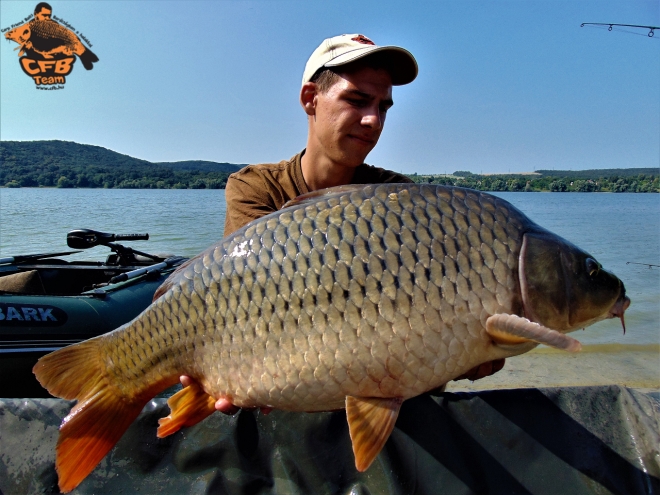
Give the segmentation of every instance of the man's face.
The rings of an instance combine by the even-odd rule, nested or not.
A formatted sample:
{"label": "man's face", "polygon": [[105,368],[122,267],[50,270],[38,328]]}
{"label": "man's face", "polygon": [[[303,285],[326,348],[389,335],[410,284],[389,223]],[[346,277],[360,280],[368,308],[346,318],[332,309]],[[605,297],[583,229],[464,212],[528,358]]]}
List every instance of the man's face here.
{"label": "man's face", "polygon": [[35,13],[35,16],[34,16],[36,20],[46,20],[51,19],[51,11],[44,7],[43,6],[39,13]]}
{"label": "man's face", "polygon": [[383,128],[387,110],[393,105],[391,77],[386,70],[365,67],[348,73],[340,73],[340,79],[325,92],[316,94],[316,110],[312,125],[312,135],[328,158],[340,165],[355,167],[363,163],[369,152],[375,147]]}

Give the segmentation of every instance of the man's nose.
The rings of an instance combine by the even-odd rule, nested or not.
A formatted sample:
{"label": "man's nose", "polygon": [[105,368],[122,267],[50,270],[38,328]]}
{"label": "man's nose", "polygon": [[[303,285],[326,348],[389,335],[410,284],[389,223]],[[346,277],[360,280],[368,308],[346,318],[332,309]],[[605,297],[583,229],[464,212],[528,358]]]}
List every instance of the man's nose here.
{"label": "man's nose", "polygon": [[364,113],[362,120],[362,124],[373,129],[381,129],[383,124],[381,114],[379,108],[370,108]]}

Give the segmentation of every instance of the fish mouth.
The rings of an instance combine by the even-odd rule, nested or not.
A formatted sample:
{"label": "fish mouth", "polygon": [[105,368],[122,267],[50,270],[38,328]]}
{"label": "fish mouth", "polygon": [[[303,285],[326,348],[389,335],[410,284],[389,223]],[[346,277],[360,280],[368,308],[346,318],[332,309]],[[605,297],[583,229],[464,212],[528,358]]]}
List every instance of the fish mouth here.
{"label": "fish mouth", "polygon": [[625,295],[625,287],[622,286],[622,290],[620,295],[608,312],[607,318],[620,318],[622,324],[623,330],[624,335],[626,331],[624,316],[626,309],[630,306],[631,302],[630,298]]}

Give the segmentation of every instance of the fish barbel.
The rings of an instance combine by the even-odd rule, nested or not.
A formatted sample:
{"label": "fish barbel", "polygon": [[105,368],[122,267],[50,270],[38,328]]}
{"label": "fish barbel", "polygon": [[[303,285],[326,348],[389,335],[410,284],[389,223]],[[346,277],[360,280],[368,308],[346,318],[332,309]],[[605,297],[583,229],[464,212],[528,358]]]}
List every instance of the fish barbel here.
{"label": "fish barbel", "polygon": [[33,369],[40,382],[52,395],[79,400],[61,426],[56,463],[61,491],[71,491],[98,464],[154,395],[177,382],[180,375],[188,375],[198,382],[181,390],[168,400],[173,414],[162,420],[157,434],[162,437],[211,415],[218,398],[240,408],[274,408],[291,411],[323,411],[345,408],[358,471],[367,469],[391,434],[402,401],[440,386],[483,363],[523,353],[542,343],[571,351],[579,350],[580,343],[564,334],[605,318],[622,316],[630,301],[620,280],[605,270],[587,253],[540,227],[503,199],[472,190],[432,185],[390,184],[333,188],[300,197],[281,210],[254,221],[177,269],[156,293],[154,303],[131,322],[114,331],[44,356]]}

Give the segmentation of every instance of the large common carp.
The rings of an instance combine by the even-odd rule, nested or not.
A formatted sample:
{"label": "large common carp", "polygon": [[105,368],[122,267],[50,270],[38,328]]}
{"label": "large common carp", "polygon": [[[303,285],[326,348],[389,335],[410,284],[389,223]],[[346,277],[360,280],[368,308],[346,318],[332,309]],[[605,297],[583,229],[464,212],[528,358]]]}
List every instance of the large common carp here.
{"label": "large common carp", "polygon": [[181,266],[156,293],[155,302],[136,319],[112,332],[44,356],[33,369],[40,382],[54,395],[79,401],[61,425],[56,464],[61,491],[71,491],[102,459],[154,395],[177,382],[180,375],[188,375],[197,381],[169,399],[172,414],[161,421],[158,433],[162,437],[199,421],[213,412],[216,399],[237,407],[307,411],[346,409],[357,469],[366,470],[392,432],[402,401],[439,387],[480,364],[529,351],[540,342],[575,352],[581,344],[564,334],[609,317],[621,317],[630,303],[622,283],[585,252],[539,226],[503,199],[472,190],[430,185],[394,184],[373,186],[344,186],[299,197],[281,210],[253,222]]}

